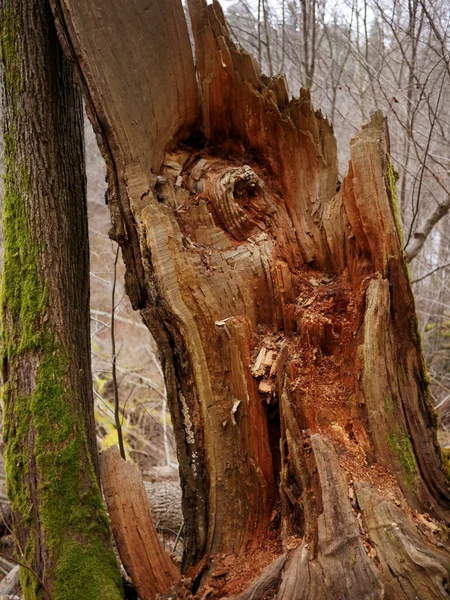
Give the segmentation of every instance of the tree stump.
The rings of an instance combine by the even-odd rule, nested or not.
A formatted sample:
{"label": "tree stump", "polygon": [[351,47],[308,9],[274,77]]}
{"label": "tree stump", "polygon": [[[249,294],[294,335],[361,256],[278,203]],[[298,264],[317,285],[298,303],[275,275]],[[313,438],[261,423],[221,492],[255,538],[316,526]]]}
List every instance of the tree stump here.
{"label": "tree stump", "polygon": [[[447,598],[446,551],[437,532],[427,538],[411,520],[417,510],[448,522],[450,489],[436,437],[436,428],[396,211],[395,179],[390,160],[386,122],[378,112],[352,141],[348,172],[338,193],[336,145],[331,124],[312,105],[308,90],[290,101],[283,76],[263,77],[254,59],[233,43],[218,1],[188,0],[196,57],[195,67],[181,1],[132,0],[125,19],[121,0],[53,0],[54,13],[67,51],[77,65],[92,122],[107,164],[113,235],[121,245],[127,269],[127,291],[155,338],[161,353],[179,457],[185,527],[184,568],[197,594],[264,597],[267,590],[276,598],[389,598],[420,589],[420,598]],[[378,531],[395,504],[405,519],[389,532],[396,538],[391,545]],[[393,503],[375,508],[376,493]],[[402,562],[394,551],[395,545],[411,558]],[[244,590],[266,566],[260,579]]]}

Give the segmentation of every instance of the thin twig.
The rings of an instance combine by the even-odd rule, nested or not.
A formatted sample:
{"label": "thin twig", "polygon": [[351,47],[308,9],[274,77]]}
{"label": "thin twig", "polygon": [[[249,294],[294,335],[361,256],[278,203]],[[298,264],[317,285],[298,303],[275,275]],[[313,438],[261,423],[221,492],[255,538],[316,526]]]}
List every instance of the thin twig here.
{"label": "thin twig", "polygon": [[436,272],[442,269],[446,268],[450,266],[450,263],[446,263],[446,264],[438,266],[424,274],[424,275],[416,279],[411,282],[413,284],[417,283],[432,275]]}
{"label": "thin twig", "polygon": [[117,266],[120,248],[117,246],[115,257],[113,272],[112,300],[111,307],[111,334],[112,356],[112,376],[114,395],[114,413],[116,429],[117,429],[119,449],[122,459],[126,460],[123,438],[122,425],[120,418],[119,393],[117,378],[116,362],[117,362],[115,331],[115,312],[116,308],[115,301],[115,294],[117,279]]}
{"label": "thin twig", "polygon": [[180,537],[184,527],[184,521],[181,525],[176,538],[175,541],[172,552],[174,553],[176,550]]}
{"label": "thin twig", "polygon": [[17,565],[26,569],[30,571],[37,581],[41,586],[45,593],[48,598],[51,598],[50,593],[43,580],[40,579],[40,578],[32,568],[24,563],[21,562],[1,552],[0,553],[0,557],[2,557]]}

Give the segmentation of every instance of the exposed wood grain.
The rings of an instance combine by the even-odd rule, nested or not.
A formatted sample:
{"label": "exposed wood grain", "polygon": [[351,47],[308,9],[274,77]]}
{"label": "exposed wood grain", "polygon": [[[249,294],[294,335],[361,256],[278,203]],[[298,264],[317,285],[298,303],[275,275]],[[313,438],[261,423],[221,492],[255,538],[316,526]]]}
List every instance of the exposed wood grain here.
{"label": "exposed wood grain", "polygon": [[[97,127],[106,133],[115,164],[122,163],[123,167],[138,166],[144,170],[159,172],[166,146],[189,134],[196,123],[198,108],[197,88],[188,33],[181,3],[168,0],[154,2],[147,0],[130,0],[124,12],[121,0],[114,0],[103,3],[92,0],[77,0],[75,10],[69,1],[54,1],[55,12],[60,31],[71,46],[72,51],[83,66],[83,75],[89,86],[93,101],[90,107],[96,109]],[[102,97],[115,98],[114,106],[101,101]]]}
{"label": "exposed wood grain", "polygon": [[415,597],[424,600],[448,598],[450,589],[450,555],[427,542],[424,537],[405,515],[404,511],[388,499],[380,494],[369,485],[361,483],[356,486],[357,497],[369,538],[376,550],[376,555],[383,571],[387,600],[408,600]]}
{"label": "exposed wood grain", "polygon": [[395,190],[389,176],[390,164],[385,129],[386,125],[381,113],[377,112],[351,143],[351,161],[340,191],[329,208],[324,222],[336,270],[349,270],[351,280],[365,293],[364,326],[356,360],[356,368],[362,370],[359,385],[359,401],[367,412],[376,459],[394,470],[405,494],[412,505],[428,510],[432,509],[447,520],[448,516],[449,483],[442,468],[436,433],[436,424],[430,399],[429,385],[423,359],[412,292],[395,215]]}
{"label": "exposed wood grain", "polygon": [[183,518],[181,506],[181,488],[178,480],[169,480],[165,481],[158,481],[152,483],[145,481],[144,484],[148,500],[150,504],[151,512],[156,527],[168,529],[177,533],[183,523]]}
{"label": "exposed wood grain", "polygon": [[126,462],[121,458],[117,447],[115,446],[102,453],[100,463],[103,488],[115,541],[124,567],[131,578],[142,600],[153,600],[157,594],[166,592],[170,585],[179,578],[178,570],[164,551],[153,522],[146,492],[138,466],[134,463]]}
{"label": "exposed wood grain", "polygon": [[[336,144],[331,125],[312,106],[309,92],[304,90],[290,102],[283,77],[264,78],[253,58],[233,43],[219,2],[188,1],[195,44],[197,81],[190,77],[191,51],[176,59],[181,107],[200,104],[200,111],[176,112],[173,121],[161,120],[160,139],[153,150],[158,118],[148,115],[152,135],[140,137],[129,107],[122,104],[131,88],[145,99],[147,68],[127,47],[127,81],[110,54],[95,52],[89,28],[98,29],[99,17],[72,0],[54,0],[61,30],[77,64],[108,165],[114,232],[124,251],[129,295],[160,346],[179,458],[186,534],[184,569],[197,564],[196,586],[217,557],[229,555],[243,562],[255,547],[261,547],[271,530],[277,497],[281,499],[280,544],[292,551],[283,569],[279,598],[383,598],[385,576],[367,554],[339,461],[357,482],[368,479],[420,509],[448,519],[450,490],[441,463],[414,316],[414,304],[404,262],[396,218],[385,120],[378,112],[352,141],[349,170],[337,195]],[[165,47],[165,30],[146,22],[137,24],[134,14],[120,33],[120,47],[130,45],[145,31],[152,34],[152,51],[170,66],[172,58],[154,47]],[[148,75],[159,88],[152,101],[173,106],[173,87],[148,64]],[[180,1],[166,32],[186,31]],[[97,0],[98,15],[109,11],[109,1]],[[181,133],[170,139],[173,122]],[[145,2],[131,4],[138,15]],[[185,48],[184,33],[175,48]],[[167,1],[160,8],[170,14]]]}
{"label": "exposed wood grain", "polygon": [[310,439],[320,482],[322,511],[317,520],[317,546],[315,550],[311,543],[303,542],[290,556],[284,571],[278,595],[278,600],[314,600],[318,598],[379,599],[384,598],[384,586],[375,566],[368,556],[362,543],[356,517],[351,507],[336,454],[332,446],[316,433]]}

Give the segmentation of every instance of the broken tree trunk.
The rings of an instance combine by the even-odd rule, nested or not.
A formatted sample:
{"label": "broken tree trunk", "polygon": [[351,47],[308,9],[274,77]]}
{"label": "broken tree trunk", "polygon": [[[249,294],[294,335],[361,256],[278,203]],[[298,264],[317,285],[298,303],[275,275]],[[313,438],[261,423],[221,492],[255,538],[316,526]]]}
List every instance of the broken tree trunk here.
{"label": "broken tree trunk", "polygon": [[114,446],[100,455],[101,476],[104,494],[108,509],[111,525],[121,560],[125,569],[130,576],[142,600],[152,600],[156,595],[165,593],[172,583],[179,578],[179,572],[170,558],[164,551],[151,517],[149,502],[138,465],[123,460],[119,453],[118,447]]}
{"label": "broken tree trunk", "polygon": [[[159,344],[177,442],[185,524],[184,567],[195,592],[233,596],[242,592],[255,574],[275,559],[251,589],[281,598],[391,598],[421,588],[420,598],[446,598],[448,554],[427,516],[414,525],[414,511],[447,521],[450,513],[449,486],[436,438],[436,426],[416,323],[413,298],[402,251],[396,215],[395,178],[390,162],[386,123],[378,112],[352,141],[349,170],[338,194],[336,147],[331,124],[312,106],[308,91],[289,101],[284,77],[264,78],[254,59],[233,44],[219,3],[188,0],[196,56],[195,70],[182,5],[176,1],[133,0],[125,17],[120,0],[53,0],[54,14],[67,52],[77,64],[91,118],[107,164],[113,235],[121,245],[127,268],[127,292]],[[405,526],[392,529],[393,544],[379,537],[393,508],[403,515]],[[386,509],[374,510],[374,494],[382,493]],[[410,560],[398,561],[392,544],[409,553]],[[433,564],[432,576],[422,565]]]}

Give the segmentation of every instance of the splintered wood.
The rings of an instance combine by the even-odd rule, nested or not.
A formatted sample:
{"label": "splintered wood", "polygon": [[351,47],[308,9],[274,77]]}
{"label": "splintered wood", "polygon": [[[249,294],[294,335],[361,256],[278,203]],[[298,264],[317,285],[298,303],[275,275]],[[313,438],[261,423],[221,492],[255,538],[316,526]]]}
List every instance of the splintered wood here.
{"label": "splintered wood", "polygon": [[254,377],[262,377],[271,367],[273,363],[274,359],[274,351],[262,347],[259,352],[255,362],[252,368],[252,373]]}
{"label": "splintered wood", "polygon": [[[408,579],[415,591],[423,583],[423,598],[444,598],[435,591],[448,585],[434,554],[430,563],[438,582],[430,585],[423,558],[400,562],[378,528],[372,499],[357,486],[366,481],[401,505],[450,521],[450,487],[442,466],[416,324],[413,299],[394,213],[395,200],[385,120],[377,111],[351,142],[349,169],[337,193],[337,148],[331,124],[313,107],[308,89],[290,102],[284,77],[263,77],[253,57],[235,45],[218,1],[187,0],[195,48],[195,67],[181,0],[133,0],[127,19],[117,19],[123,0],[52,0],[66,44],[77,61],[89,106],[108,166],[109,196],[115,235],[122,247],[127,270],[127,289],[134,308],[139,309],[161,350],[180,466],[185,524],[184,567],[194,567],[199,597],[220,596],[230,555],[250,566],[245,572],[249,583],[268,563],[250,564],[251,549],[262,549],[270,531],[292,553],[269,568],[249,593],[291,600],[383,598],[390,583],[390,562],[399,580]],[[123,558],[142,586],[152,581],[150,594],[167,586],[174,572],[158,545],[136,472],[129,486],[116,481],[124,466],[119,462],[111,470],[107,498],[116,535],[121,536]],[[402,539],[394,527],[400,550],[423,553],[423,536],[409,532]],[[353,492],[375,519],[374,523],[351,503],[345,473],[351,473]],[[227,594],[242,593],[243,583],[227,582]],[[138,520],[149,542],[143,546],[135,527]],[[121,53],[110,53],[120,39]],[[137,506],[128,492],[135,486]]]}
{"label": "splintered wood", "polygon": [[166,592],[171,584],[180,577],[179,572],[163,548],[154,525],[146,492],[138,466],[134,463],[126,462],[121,458],[117,447],[115,446],[101,454],[100,464],[103,489],[115,541],[124,567],[131,578],[142,600],[154,600],[155,596]]}

